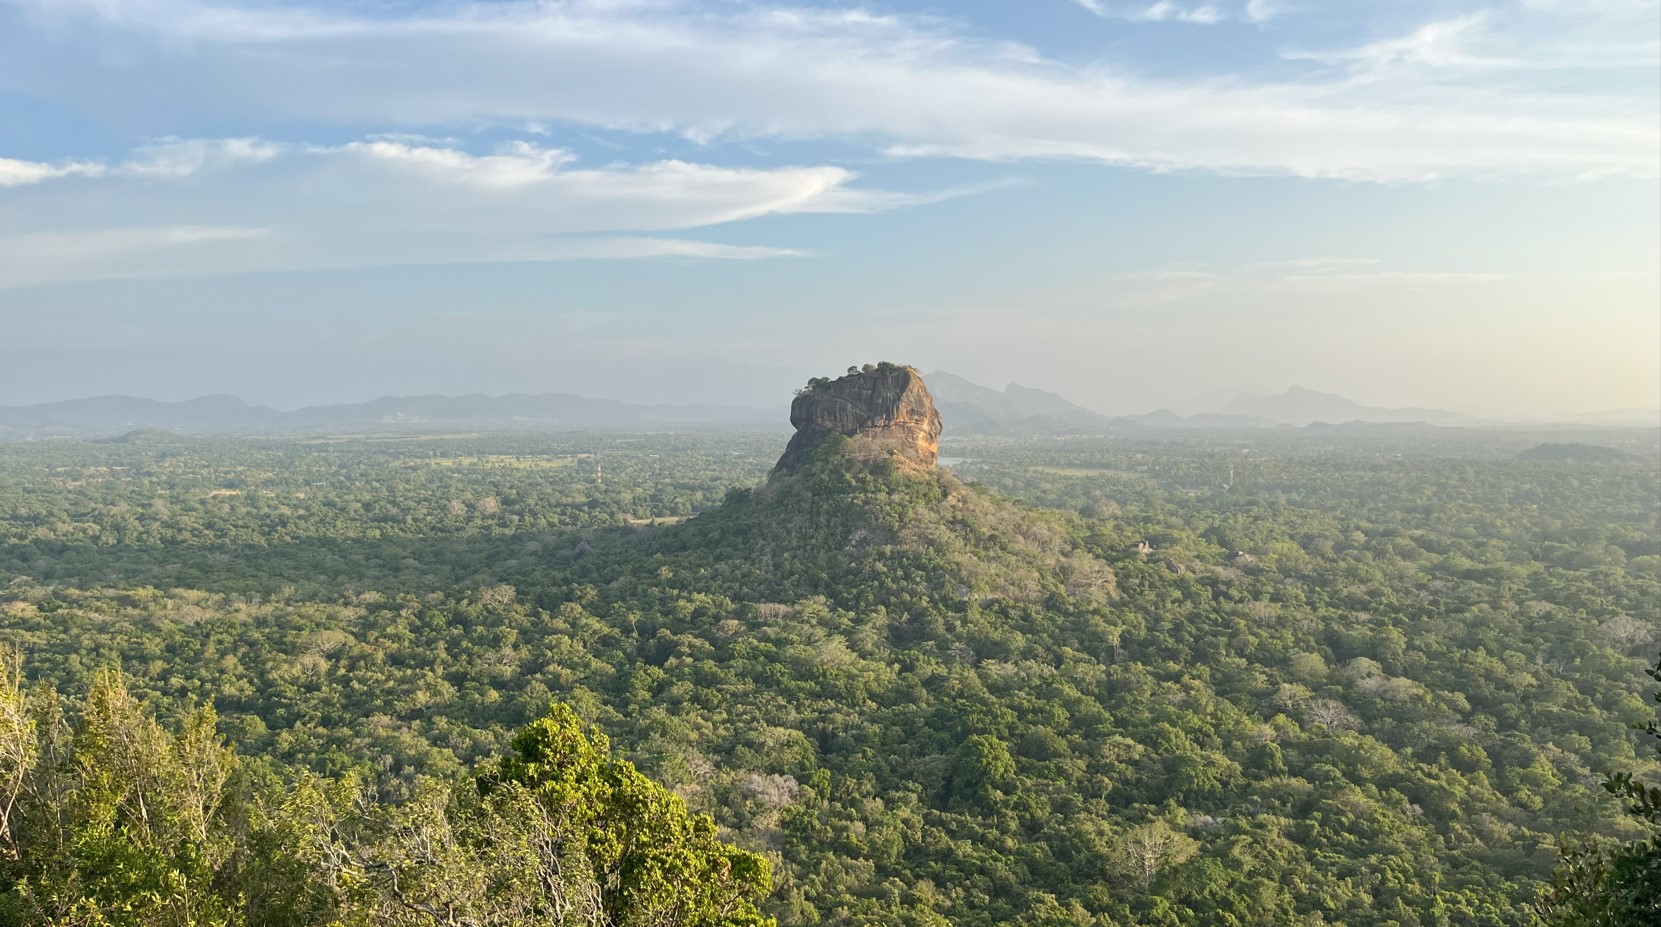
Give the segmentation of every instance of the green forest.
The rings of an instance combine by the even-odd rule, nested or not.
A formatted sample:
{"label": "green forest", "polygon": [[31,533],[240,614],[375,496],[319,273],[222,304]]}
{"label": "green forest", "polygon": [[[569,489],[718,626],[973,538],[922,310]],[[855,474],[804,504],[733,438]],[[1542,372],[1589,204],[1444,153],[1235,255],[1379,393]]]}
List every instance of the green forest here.
{"label": "green forest", "polygon": [[1661,623],[1661,470],[1653,431],[1594,436],[1621,452],[1599,462],[1525,453],[1553,437],[1496,430],[1302,431],[947,442],[952,467],[930,472],[848,463],[833,440],[799,471],[768,478],[784,434],[412,434],[236,439],[139,434],[124,442],[0,442],[0,925],[837,925],[1093,927],[1144,925],[1390,925],[1643,924],[1566,903],[1632,869],[1660,884],[1655,861],[1619,849],[1655,845],[1661,762],[1653,746]]}

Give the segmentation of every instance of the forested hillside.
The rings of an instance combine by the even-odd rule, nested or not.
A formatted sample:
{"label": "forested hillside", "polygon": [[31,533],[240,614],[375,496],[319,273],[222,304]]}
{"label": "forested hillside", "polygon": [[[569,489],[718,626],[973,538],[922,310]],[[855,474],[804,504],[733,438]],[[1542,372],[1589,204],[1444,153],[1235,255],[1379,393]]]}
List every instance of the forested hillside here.
{"label": "forested hillside", "polygon": [[204,703],[250,775],[287,783],[312,775],[362,782],[388,808],[419,807],[434,781],[461,782],[512,753],[512,735],[561,701],[609,734],[620,753],[722,826],[721,838],[771,861],[775,889],[761,907],[785,925],[1519,924],[1547,886],[1563,833],[1639,834],[1597,782],[1603,772],[1657,773],[1629,726],[1655,719],[1643,670],[1660,640],[1661,546],[1655,454],[1599,466],[1514,459],[1540,436],[1212,436],[951,445],[958,473],[847,465],[830,450],[795,472],[765,481],[778,438],[551,436],[0,445],[0,642],[19,651],[26,681],[96,693],[109,667],[181,738]]}

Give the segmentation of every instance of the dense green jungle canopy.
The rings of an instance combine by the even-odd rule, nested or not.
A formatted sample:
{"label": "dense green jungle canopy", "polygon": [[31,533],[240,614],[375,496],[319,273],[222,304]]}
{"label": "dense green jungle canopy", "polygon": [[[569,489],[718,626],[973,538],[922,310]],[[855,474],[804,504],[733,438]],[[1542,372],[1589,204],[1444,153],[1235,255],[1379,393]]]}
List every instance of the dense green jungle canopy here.
{"label": "dense green jungle canopy", "polygon": [[173,736],[146,714],[116,671],[104,671],[71,712],[50,688],[25,694],[8,667],[0,692],[0,924],[22,927],[297,927],[322,924],[338,927],[484,927],[540,924],[591,927],[647,927],[676,924],[716,927],[772,927],[756,907],[771,885],[766,859],[720,842],[710,817],[688,815],[684,802],[611,754],[604,734],[585,730],[568,707],[558,706],[514,736],[510,755],[484,767],[471,782],[449,783],[423,778],[409,801],[383,804],[359,776],[327,780],[302,770],[282,780],[246,765],[221,743],[211,707],[194,712]]}
{"label": "dense green jungle canopy", "polygon": [[[361,861],[397,857],[396,821],[436,814],[479,868],[481,815],[532,816],[530,805],[491,807],[471,783],[517,753],[513,735],[563,702],[692,812],[712,815],[721,830],[691,837],[690,860],[770,861],[773,887],[760,909],[785,925],[1507,925],[1524,923],[1548,890],[1564,834],[1637,841],[1652,832],[1598,784],[1606,772],[1654,779],[1661,764],[1633,726],[1655,720],[1645,669],[1661,639],[1661,482],[1652,432],[1597,437],[1633,456],[1609,463],[1517,460],[1541,435],[1444,430],[1386,435],[1303,432],[948,443],[956,470],[921,476],[823,458],[768,483],[779,437],[715,435],[374,436],[307,440],[150,438],[139,443],[0,443],[0,642],[20,654],[25,681],[63,692],[66,738],[127,689],[191,752],[232,745],[246,840],[281,821],[262,794],[353,789]],[[762,882],[724,875],[735,899]]]}

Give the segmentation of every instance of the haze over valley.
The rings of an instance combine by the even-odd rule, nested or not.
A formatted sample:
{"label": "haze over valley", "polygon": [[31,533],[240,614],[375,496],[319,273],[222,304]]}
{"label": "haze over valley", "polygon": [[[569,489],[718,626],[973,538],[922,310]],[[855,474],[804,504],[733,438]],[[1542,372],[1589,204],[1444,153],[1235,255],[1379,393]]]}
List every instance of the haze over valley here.
{"label": "haze over valley", "polygon": [[[132,429],[169,428],[195,433],[324,433],[382,428],[605,429],[673,429],[770,430],[782,420],[778,408],[700,404],[632,403],[559,393],[541,394],[383,397],[363,403],[346,403],[282,410],[250,405],[235,396],[212,395],[176,403],[125,396],[106,396],[0,408],[0,440],[69,435],[107,435]],[[1226,429],[1327,424],[1415,424],[1456,427],[1530,426],[1644,428],[1661,427],[1661,409],[1623,409],[1523,421],[1487,419],[1441,409],[1368,407],[1339,396],[1296,387],[1276,396],[1244,393],[1218,411],[1183,416],[1164,408],[1137,415],[1106,415],[1071,402],[1058,394],[1011,383],[1000,392],[949,373],[937,372],[927,376],[951,435],[1051,435],[1103,434],[1148,428]]]}

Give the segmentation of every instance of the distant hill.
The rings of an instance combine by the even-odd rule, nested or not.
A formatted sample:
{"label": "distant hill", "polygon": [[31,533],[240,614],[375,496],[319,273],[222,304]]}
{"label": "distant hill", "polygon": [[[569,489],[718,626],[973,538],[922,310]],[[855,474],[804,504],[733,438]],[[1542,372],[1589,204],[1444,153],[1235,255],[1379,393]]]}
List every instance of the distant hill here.
{"label": "distant hill", "polygon": [[957,375],[939,370],[924,377],[941,415],[948,434],[956,436],[1009,436],[1101,435],[1151,428],[1221,428],[1274,426],[1277,422],[1243,416],[1202,415],[1187,418],[1165,409],[1144,415],[1110,416],[1090,410],[1055,393],[1011,383],[1000,391],[979,385]]}
{"label": "distant hill", "polygon": [[1206,413],[1185,417],[1165,408],[1141,415],[1109,416],[1090,410],[1054,393],[1011,383],[1001,392],[939,370],[923,378],[934,397],[948,434],[958,436],[1025,436],[1107,434],[1146,429],[1222,429],[1275,427],[1281,421],[1256,415]]}
{"label": "distant hill", "polygon": [[180,440],[181,435],[169,429],[161,428],[141,428],[115,436],[93,439],[95,443],[114,445],[155,444],[163,444]]}
{"label": "distant hill", "polygon": [[0,406],[0,424],[20,429],[41,428],[92,431],[130,430],[142,428],[242,429],[272,422],[283,414],[269,408],[249,405],[233,395],[213,395],[175,403],[118,395],[109,395],[24,406]]}
{"label": "distant hill", "polygon": [[1441,409],[1412,407],[1406,408],[1387,408],[1366,406],[1341,396],[1295,386],[1280,394],[1268,395],[1243,394],[1220,411],[1224,415],[1260,418],[1278,423],[1302,426],[1317,422],[1336,424],[1352,422],[1380,423],[1421,422],[1436,425],[1468,425],[1480,423],[1475,417]]}
{"label": "distant hill", "polygon": [[303,432],[423,427],[639,429],[648,428],[713,428],[776,429],[777,410],[746,407],[710,405],[635,404],[559,393],[542,394],[384,397],[366,402],[313,406],[287,412],[251,405],[234,396],[219,395],[172,403],[126,396],[104,396],[26,406],[0,406],[0,434],[23,437],[62,434],[114,435],[156,428],[201,433]]}
{"label": "distant hill", "polygon": [[309,428],[363,424],[486,423],[522,423],[527,425],[577,427],[635,427],[652,425],[733,426],[776,426],[777,410],[715,405],[632,404],[610,399],[594,399],[566,393],[511,394],[495,397],[477,393],[455,397],[437,395],[380,398],[364,403],[307,407],[281,415],[284,427]]}
{"label": "distant hill", "polygon": [[1549,462],[1608,463],[1628,462],[1637,459],[1632,455],[1610,447],[1574,443],[1543,443],[1518,453],[1517,460]]}
{"label": "distant hill", "polygon": [[982,386],[949,372],[937,371],[923,377],[949,434],[1035,434],[1100,433],[1126,427],[1127,423],[1084,408],[1056,394],[1012,383],[1001,391]]}

